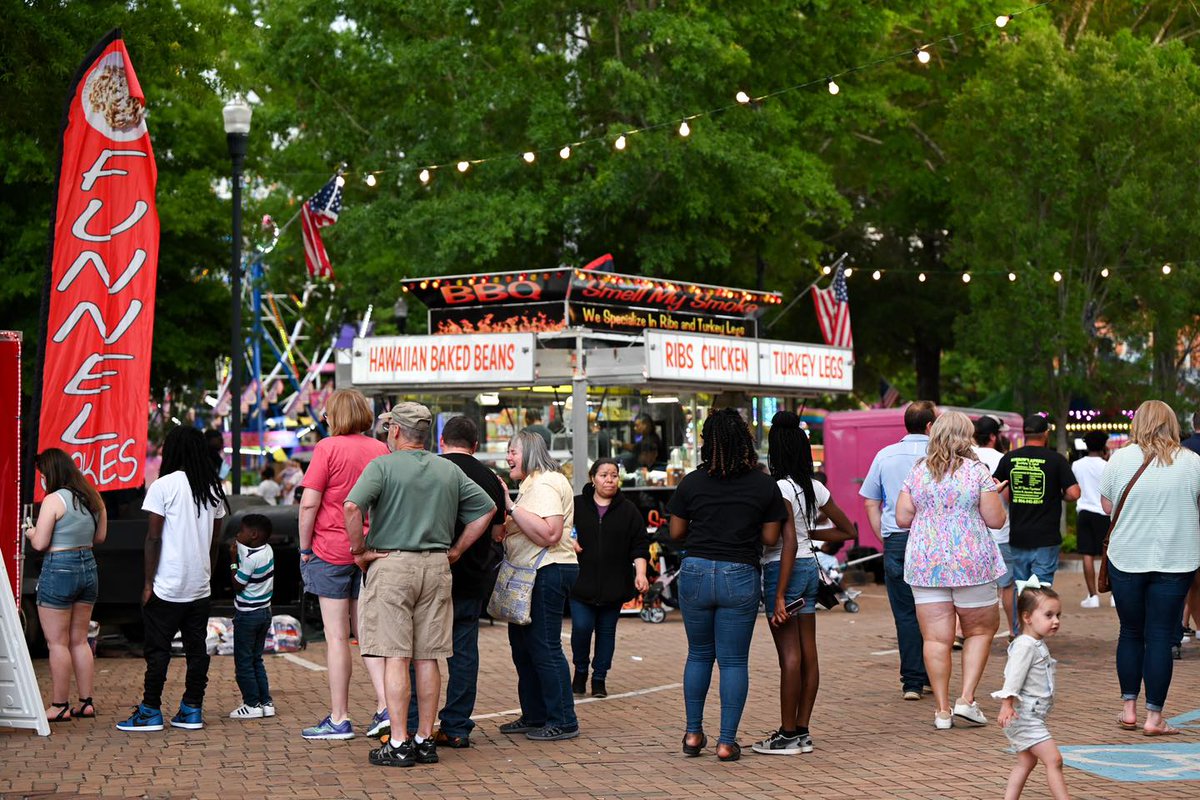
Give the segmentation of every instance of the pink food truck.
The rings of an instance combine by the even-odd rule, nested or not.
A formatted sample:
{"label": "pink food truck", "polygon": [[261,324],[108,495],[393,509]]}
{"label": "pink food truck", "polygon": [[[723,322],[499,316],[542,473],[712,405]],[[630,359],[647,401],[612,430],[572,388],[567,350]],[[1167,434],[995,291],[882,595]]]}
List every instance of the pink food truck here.
{"label": "pink food truck", "polygon": [[[882,544],[870,527],[859,492],[876,452],[900,440],[905,434],[903,408],[828,413],[823,423],[825,470],[832,498],[858,526],[860,545],[882,550]],[[1022,418],[1016,413],[945,406],[938,410],[961,410],[973,419],[986,414],[999,418],[1008,429],[1004,433],[1015,447],[1023,443]]]}

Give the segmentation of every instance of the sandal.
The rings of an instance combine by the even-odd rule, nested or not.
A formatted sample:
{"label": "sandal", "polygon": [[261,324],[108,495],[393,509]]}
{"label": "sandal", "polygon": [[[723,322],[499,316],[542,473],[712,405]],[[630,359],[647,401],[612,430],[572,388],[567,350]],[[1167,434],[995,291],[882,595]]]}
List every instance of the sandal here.
{"label": "sandal", "polygon": [[51,708],[58,709],[57,714],[52,715],[48,714],[47,718],[49,722],[64,722],[72,720],[70,705],[69,703],[52,703],[50,704]]}
{"label": "sandal", "polygon": [[1179,729],[1167,725],[1160,729],[1143,728],[1143,735],[1148,737],[1169,736],[1178,735],[1183,732]]}
{"label": "sandal", "polygon": [[96,712],[93,701],[91,697],[80,698],[80,706],[71,710],[72,717],[85,718],[95,718]]}
{"label": "sandal", "polygon": [[1128,731],[1136,731],[1139,727],[1136,721],[1132,722],[1126,722],[1121,715],[1119,715],[1117,721],[1119,728]]}
{"label": "sandal", "polygon": [[737,743],[733,743],[729,745],[730,750],[727,754],[723,755],[718,751],[718,759],[723,762],[731,762],[739,760],[741,755],[741,746]]}
{"label": "sandal", "polygon": [[707,736],[702,732],[700,732],[700,739],[699,743],[692,745],[688,743],[688,737],[694,734],[686,733],[683,738],[682,750],[686,757],[699,757],[702,753],[703,748],[707,746]]}

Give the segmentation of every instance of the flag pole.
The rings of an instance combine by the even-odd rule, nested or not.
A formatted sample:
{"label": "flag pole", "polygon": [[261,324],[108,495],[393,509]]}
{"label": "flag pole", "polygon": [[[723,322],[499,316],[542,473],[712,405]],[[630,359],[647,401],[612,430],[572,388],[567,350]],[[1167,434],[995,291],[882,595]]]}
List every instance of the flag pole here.
{"label": "flag pole", "polygon": [[[792,299],[779,313],[775,318],[764,326],[764,331],[768,331],[802,298],[814,287],[816,286],[825,275],[821,275],[809,284]],[[848,252],[843,252],[838,258],[830,267],[830,273],[834,272],[848,257]]]}
{"label": "flag pole", "polygon": [[[301,214],[301,210],[297,210],[282,226],[278,228],[274,235],[273,240],[269,246],[262,251],[265,254],[271,252],[279,240],[287,230]],[[343,175],[346,165],[344,162],[330,179],[335,179],[339,176]],[[302,202],[301,208],[304,206]]]}

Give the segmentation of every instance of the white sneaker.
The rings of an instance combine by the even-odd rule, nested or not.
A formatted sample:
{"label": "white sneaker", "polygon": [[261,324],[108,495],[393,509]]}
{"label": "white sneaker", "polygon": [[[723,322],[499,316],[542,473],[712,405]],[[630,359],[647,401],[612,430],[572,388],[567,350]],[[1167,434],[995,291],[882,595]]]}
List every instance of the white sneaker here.
{"label": "white sneaker", "polygon": [[251,706],[243,704],[229,714],[229,718],[242,720],[251,719],[259,719],[264,717],[264,712],[262,708],[258,706]]}
{"label": "white sneaker", "polygon": [[274,717],[276,714],[276,710],[273,701],[269,700],[260,704],[259,708],[262,710],[264,717]]}
{"label": "white sneaker", "polygon": [[953,710],[953,716],[970,724],[977,726],[987,725],[987,720],[985,716],[979,708],[977,702],[967,703],[963,698],[959,698],[955,703]]}
{"label": "white sneaker", "polygon": [[941,712],[936,712],[934,721],[935,729],[940,730],[948,730],[952,728],[953,724],[953,719],[952,715],[948,713],[943,717]]}
{"label": "white sneaker", "polygon": [[1100,607],[1100,598],[1096,595],[1090,595],[1079,603],[1082,608],[1094,609]]}

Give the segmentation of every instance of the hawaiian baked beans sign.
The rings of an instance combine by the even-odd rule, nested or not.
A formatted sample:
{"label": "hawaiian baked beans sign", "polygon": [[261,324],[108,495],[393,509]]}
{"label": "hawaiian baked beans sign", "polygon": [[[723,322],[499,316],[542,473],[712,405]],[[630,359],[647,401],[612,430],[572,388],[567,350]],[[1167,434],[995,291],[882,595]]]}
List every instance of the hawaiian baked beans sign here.
{"label": "hawaiian baked beans sign", "polygon": [[352,354],[352,382],[355,386],[400,385],[489,384],[498,385],[529,385],[535,378],[535,336],[531,333],[481,334],[454,336],[411,336],[355,338]]}
{"label": "hawaiian baked beans sign", "polygon": [[75,78],[64,119],[62,151],[44,327],[38,449],[57,447],[66,451],[101,491],[142,486],[147,433],[147,410],[160,227],[155,202],[157,171],[145,120],[145,99],[119,31],[113,30],[92,49]]}

